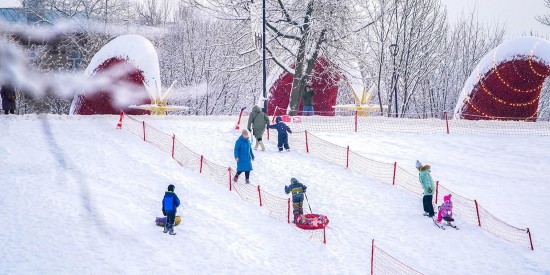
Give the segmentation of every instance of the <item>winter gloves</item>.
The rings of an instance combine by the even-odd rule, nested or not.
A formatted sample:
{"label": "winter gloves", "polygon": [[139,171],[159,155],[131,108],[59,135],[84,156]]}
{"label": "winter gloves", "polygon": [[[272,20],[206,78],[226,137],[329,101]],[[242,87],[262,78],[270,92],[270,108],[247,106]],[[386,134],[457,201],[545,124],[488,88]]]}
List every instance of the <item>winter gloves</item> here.
{"label": "winter gloves", "polygon": [[432,188],[430,186],[428,189],[428,193],[432,193]]}

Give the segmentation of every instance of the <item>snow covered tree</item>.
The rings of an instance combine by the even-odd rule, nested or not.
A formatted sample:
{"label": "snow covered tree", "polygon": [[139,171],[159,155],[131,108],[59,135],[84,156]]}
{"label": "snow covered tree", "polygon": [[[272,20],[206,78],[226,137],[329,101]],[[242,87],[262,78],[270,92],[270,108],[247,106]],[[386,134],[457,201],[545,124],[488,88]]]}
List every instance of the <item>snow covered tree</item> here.
{"label": "snow covered tree", "polygon": [[[310,80],[317,58],[325,51],[332,49],[341,49],[342,40],[351,36],[358,35],[373,23],[356,9],[365,5],[364,1],[348,0],[341,1],[323,0],[294,1],[272,0],[266,0],[266,17],[268,33],[266,38],[268,57],[279,67],[293,75],[292,91],[290,97],[290,114],[298,112],[301,96],[305,86]],[[254,16],[258,16],[258,4],[261,8],[261,1],[205,0],[207,1],[191,0],[194,4],[218,19],[250,23]],[[253,42],[246,52],[255,52]]]}

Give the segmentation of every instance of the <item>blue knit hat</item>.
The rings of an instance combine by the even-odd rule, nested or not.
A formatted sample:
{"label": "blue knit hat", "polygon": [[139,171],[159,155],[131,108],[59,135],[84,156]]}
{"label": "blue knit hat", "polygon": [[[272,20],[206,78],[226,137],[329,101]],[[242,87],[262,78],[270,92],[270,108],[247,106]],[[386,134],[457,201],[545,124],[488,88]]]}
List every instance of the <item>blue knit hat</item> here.
{"label": "blue knit hat", "polygon": [[173,192],[175,188],[176,187],[172,184],[171,183],[168,187],[168,191]]}
{"label": "blue knit hat", "polygon": [[422,163],[418,160],[416,162],[416,167],[417,169],[421,169],[423,167]]}

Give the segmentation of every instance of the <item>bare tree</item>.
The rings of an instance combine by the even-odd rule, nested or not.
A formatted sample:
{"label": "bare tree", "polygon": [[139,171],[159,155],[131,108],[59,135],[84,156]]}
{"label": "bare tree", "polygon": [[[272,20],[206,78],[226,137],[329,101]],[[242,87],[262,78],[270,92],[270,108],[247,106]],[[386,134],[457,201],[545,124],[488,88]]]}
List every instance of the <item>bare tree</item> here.
{"label": "bare tree", "polygon": [[171,5],[169,1],[147,0],[135,3],[135,9],[137,13],[139,21],[143,24],[149,26],[158,26],[163,25],[173,20],[173,10]]}
{"label": "bare tree", "polygon": [[[536,20],[545,25],[550,26],[550,14],[545,14],[543,15],[539,15],[535,17]],[[550,8],[550,0],[544,0],[545,6],[548,8]]]}
{"label": "bare tree", "polygon": [[[294,1],[266,0],[266,17],[269,35],[266,39],[268,52],[271,60],[285,71],[293,75],[293,81],[290,99],[290,109],[292,115],[298,111],[300,100],[305,84],[310,81],[317,59],[323,53],[331,49],[341,49],[341,44],[343,40],[360,33],[373,23],[362,13],[358,13],[356,8],[365,5],[363,1],[349,0],[340,1],[322,0]],[[218,19],[224,20],[245,22],[249,23],[251,19],[251,6],[260,4],[252,0],[248,1],[214,0],[189,0],[194,4]],[[245,53],[254,52],[254,46],[251,42],[249,48]]]}

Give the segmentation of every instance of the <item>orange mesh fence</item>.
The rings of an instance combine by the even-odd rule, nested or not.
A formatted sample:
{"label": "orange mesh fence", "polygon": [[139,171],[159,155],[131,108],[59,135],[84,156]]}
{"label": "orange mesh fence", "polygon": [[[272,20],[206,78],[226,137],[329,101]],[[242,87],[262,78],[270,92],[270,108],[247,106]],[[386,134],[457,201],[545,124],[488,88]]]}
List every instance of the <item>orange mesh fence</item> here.
{"label": "orange mesh fence", "polygon": [[[261,190],[260,186],[250,184],[246,184],[241,181],[233,182],[234,171],[229,167],[223,166],[212,162],[208,160],[201,155],[194,152],[184,145],[173,135],[167,134],[147,124],[143,121],[139,121],[121,112],[121,117],[118,128],[123,128],[166,153],[170,154],[177,163],[186,168],[200,173],[217,183],[226,188],[237,193],[241,199],[262,206],[272,217],[290,224],[291,222],[290,202],[288,198],[282,198]],[[326,243],[326,233],[325,228],[318,230],[302,230],[297,227],[293,227],[312,239]]]}
{"label": "orange mesh fence", "polygon": [[147,124],[144,124],[146,136],[146,141],[165,153],[171,153],[173,149],[172,146],[172,142],[165,142],[173,138],[173,136],[160,131],[153,127]]}
{"label": "orange mesh fence", "polygon": [[180,165],[188,169],[195,171],[200,171],[200,164],[201,156],[198,154],[192,151],[187,147],[185,146],[179,141],[175,137],[171,137],[172,141],[174,145],[172,156]]}
{"label": "orange mesh fence", "polygon": [[394,258],[383,250],[374,245],[374,240],[372,241],[371,256],[371,275],[380,274],[422,274],[411,267]]}
{"label": "orange mesh fence", "polygon": [[[302,132],[296,132],[290,136],[290,146],[310,154],[324,160],[347,168],[351,170],[373,178],[383,183],[399,186],[415,194],[422,196],[423,192],[417,174],[410,173],[395,163],[385,163],[370,159],[352,151],[349,147],[344,147],[328,142],[305,130]],[[520,229],[510,225],[502,221],[484,209],[480,207],[476,200],[472,200],[464,197],[450,190],[442,185],[438,181],[434,198],[436,206],[443,203],[443,196],[450,194],[453,196],[454,212],[458,217],[471,224],[477,225],[489,232],[499,237],[522,246],[533,249],[531,234],[530,229]],[[277,139],[270,138],[271,142]]]}
{"label": "orange mesh fence", "polygon": [[[527,120],[516,118],[495,118],[496,120],[485,120],[481,117],[477,120],[452,119],[452,114],[443,113],[439,114],[421,113],[401,115],[397,119],[393,115],[387,116],[380,116],[380,112],[372,112],[338,111],[336,112],[315,112],[315,116],[283,116],[284,119],[294,131],[333,132],[365,132],[400,133],[445,134],[503,135],[508,136],[523,136],[527,135],[538,136],[546,136],[550,135],[550,121],[547,119],[539,119],[535,122],[531,119]],[[301,115],[300,111],[297,115]]]}

